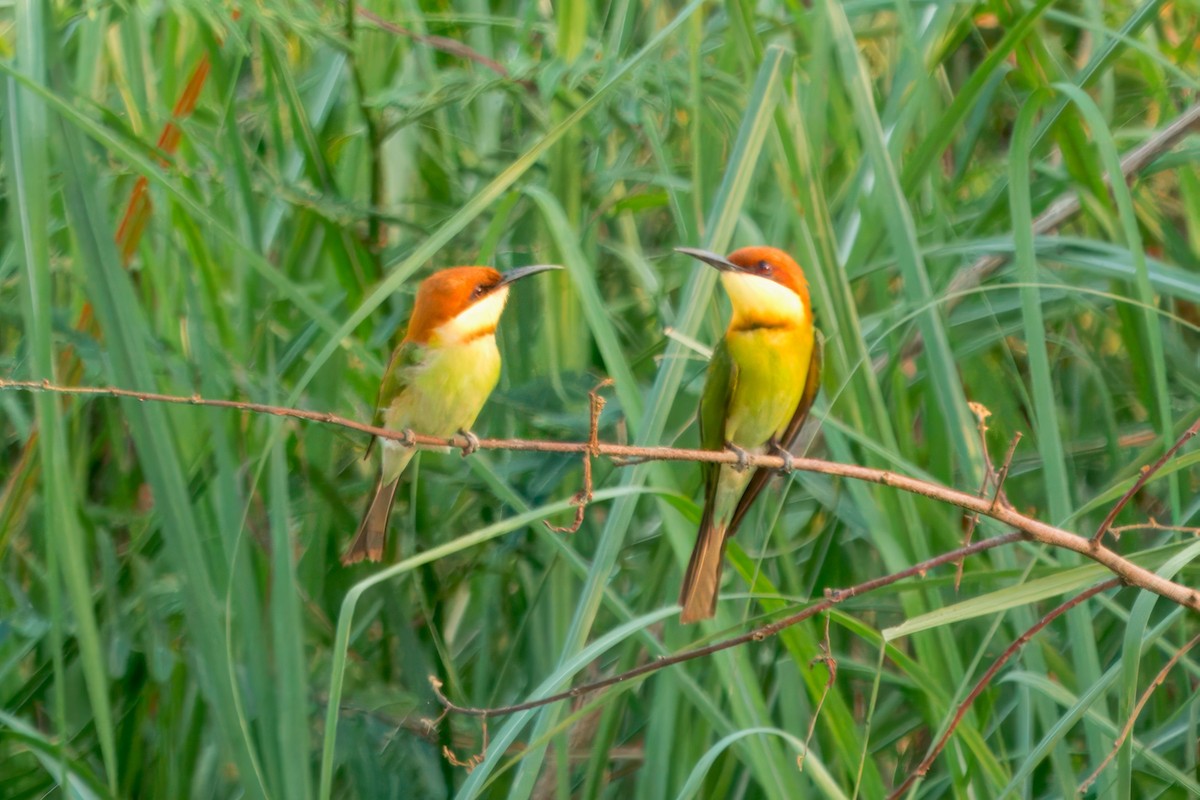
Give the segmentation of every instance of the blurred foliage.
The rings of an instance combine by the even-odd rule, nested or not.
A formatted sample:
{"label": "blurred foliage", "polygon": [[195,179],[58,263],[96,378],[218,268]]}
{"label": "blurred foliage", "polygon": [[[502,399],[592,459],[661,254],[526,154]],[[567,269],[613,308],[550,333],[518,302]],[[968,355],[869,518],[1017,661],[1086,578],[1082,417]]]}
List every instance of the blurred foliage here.
{"label": "blurred foliage", "polygon": [[[1147,142],[1198,98],[1197,2],[799,2],[423,3],[76,3],[17,0],[0,4],[0,371],[9,376],[296,405],[368,419],[383,365],[427,269],[458,264],[565,263],[565,272],[519,285],[499,330],[504,377],[476,427],[483,435],[586,439],[589,389],[606,375],[617,379],[600,430],[606,440],[696,445],[694,416],[706,354],[728,312],[711,276],[671,248],[772,243],[794,252],[809,274],[827,365],[807,452],[977,489],[985,459],[968,400],[991,409],[986,445],[994,460],[1022,433],[1006,492],[1019,508],[1084,534],[1194,417],[1200,381],[1200,141],[1194,136],[1153,161],[1122,195],[1102,183],[1112,157]],[[991,660],[1080,583],[1069,571],[1083,560],[1030,545],[971,558],[957,592],[950,569],[851,601],[830,617],[829,640],[839,668],[801,771],[795,761],[828,675],[819,663],[825,619],[568,704],[487,722],[487,756],[472,772],[451,763],[483,752],[479,720],[440,714],[427,675],[461,704],[494,706],[618,672],[959,545],[966,522],[959,511],[888,489],[798,473],[767,492],[733,543],[721,611],[712,627],[679,627],[671,610],[699,514],[695,464],[596,465],[598,497],[577,535],[551,534],[539,520],[565,524],[582,478],[578,459],[521,453],[423,454],[400,489],[389,567],[339,565],[372,479],[360,439],[334,428],[208,409],[0,393],[0,797],[723,797],[882,796],[911,772]],[[1108,752],[1137,697],[1196,624],[1179,609],[1129,589],[1092,599],[1036,637],[981,697],[915,795],[1067,797]],[[1091,791],[1106,797],[1179,797],[1199,794],[1197,659],[1187,655],[1147,705],[1128,744]],[[1193,525],[1200,505],[1192,446],[1117,521]],[[1175,532],[1130,531],[1114,545],[1194,585],[1197,547]],[[143,233],[126,264],[113,240],[139,176],[150,186]],[[1083,211],[1055,234],[1030,237],[1031,218],[1060,196],[1079,196]],[[999,271],[951,296],[950,282],[985,254],[1007,257]],[[201,81],[194,112],[173,115],[192,79]],[[929,627],[908,636],[888,629],[928,614]],[[182,133],[177,151],[158,140],[172,120]],[[975,537],[1002,532],[983,520]]]}

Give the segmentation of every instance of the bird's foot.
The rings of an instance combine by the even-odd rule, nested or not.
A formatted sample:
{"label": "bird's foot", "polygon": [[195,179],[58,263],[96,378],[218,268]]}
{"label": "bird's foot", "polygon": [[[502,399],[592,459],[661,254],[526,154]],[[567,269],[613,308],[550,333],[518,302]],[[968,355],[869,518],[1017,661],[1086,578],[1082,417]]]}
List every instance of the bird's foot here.
{"label": "bird's foot", "polygon": [[790,451],[780,445],[777,440],[773,439],[769,442],[769,449],[771,454],[779,456],[784,460],[781,469],[784,474],[790,474],[794,469],[794,456]]}
{"label": "bird's foot", "polygon": [[744,472],[749,466],[748,459],[749,455],[746,450],[730,442],[726,442],[726,449],[733,452],[736,456],[737,460],[732,466],[738,472]]}
{"label": "bird's foot", "polygon": [[478,437],[471,431],[460,428],[457,433],[465,439],[466,443],[461,449],[461,454],[464,459],[476,452],[479,448],[480,443]]}

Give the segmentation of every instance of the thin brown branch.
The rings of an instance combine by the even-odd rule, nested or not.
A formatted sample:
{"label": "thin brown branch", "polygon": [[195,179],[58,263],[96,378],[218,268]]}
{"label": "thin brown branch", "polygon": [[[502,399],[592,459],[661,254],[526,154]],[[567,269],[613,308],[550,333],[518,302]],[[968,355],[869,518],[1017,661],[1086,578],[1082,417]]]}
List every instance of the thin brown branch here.
{"label": "thin brown branch", "polygon": [[1133,497],[1174,455],[1182,446],[1200,431],[1200,416],[1165,453],[1155,462],[1151,465],[1142,467],[1140,476],[1134,484],[1116,503],[1104,519],[1091,540],[1093,544],[1098,544],[1109,529],[1118,514]]}
{"label": "thin brown branch", "polygon": [[997,501],[1007,507],[1012,508],[1003,488],[1010,470],[1017,446],[1024,436],[1019,430],[1013,437],[1006,453],[1005,459],[997,476],[991,507],[994,511]]}
{"label": "thin brown branch", "polygon": [[904,794],[921,778],[926,775],[932,765],[945,746],[970,707],[1002,667],[1035,635],[1053,621],[1071,609],[1101,592],[1117,587],[1121,582],[1117,579],[1110,579],[1085,591],[1068,601],[1064,602],[1048,613],[1013,642],[993,663],[980,679],[970,693],[959,705],[954,716],[946,730],[917,767],[895,791],[888,798],[894,800]]}
{"label": "thin brown branch", "polygon": [[1119,538],[1120,534],[1131,531],[1149,531],[1172,532],[1187,533],[1200,537],[1200,527],[1188,526],[1161,525],[1152,516],[1148,522],[1112,527],[1108,532],[1115,538]]}
{"label": "thin brown branch", "polygon": [[[735,464],[741,461],[751,466],[779,469],[785,465],[782,456],[753,454],[653,446],[645,447],[604,443],[575,442],[517,439],[481,439],[476,443],[462,435],[446,438],[380,428],[325,412],[315,412],[257,403],[179,396],[106,387],[62,387],[46,381],[19,381],[0,379],[0,389],[43,391],[69,395],[117,397],[174,404],[224,408],[331,424],[425,449],[470,448],[531,452],[580,453],[595,452],[598,456],[667,461],[680,461]],[[1038,543],[1076,552],[1106,567],[1127,584],[1151,591],[1185,607],[1200,611],[1200,593],[1191,588],[1168,580],[1106,548],[1101,543],[1040,521],[1003,505],[992,506],[991,502],[974,494],[885,470],[810,458],[793,457],[791,468],[883,485],[982,514],[1019,531]]]}
{"label": "thin brown branch", "polygon": [[[1003,487],[1017,445],[1021,437],[1021,432],[1017,433],[1009,447],[1002,468],[997,472],[991,460],[986,439],[988,428],[986,421],[992,414],[982,403],[972,402],[968,404],[977,419],[977,427],[986,468],[981,487],[978,493],[980,497],[984,496],[989,483],[995,486],[991,506],[994,511],[997,502],[1003,502],[1004,506],[1012,507],[1003,492]],[[963,545],[970,544],[979,521],[979,512],[970,515],[968,525],[963,537]],[[955,591],[959,590],[963,573],[963,561],[960,559],[956,566],[954,585]]]}
{"label": "thin brown branch", "polygon": [[[979,521],[979,513],[967,514],[968,522],[962,541],[963,545],[969,544],[972,540],[974,531]],[[986,472],[982,480],[978,496],[984,496],[992,475],[993,470],[990,459],[987,455],[986,441],[984,441],[985,460],[987,467]],[[954,587],[956,592],[959,590],[964,570],[964,560],[960,559],[956,564]],[[981,417],[980,421],[981,439],[985,438],[982,434],[986,429]]]}
{"label": "thin brown branch", "polygon": [[552,532],[573,534],[578,532],[584,520],[586,506],[593,500],[592,458],[599,456],[599,419],[607,401],[599,394],[599,390],[613,383],[612,379],[605,378],[589,392],[589,409],[590,415],[588,448],[583,457],[584,488],[576,494],[572,501],[576,508],[574,522],[569,526],[556,526],[544,519],[543,524]]}
{"label": "thin brown branch", "polygon": [[487,733],[485,722],[484,727],[484,736],[485,742],[481,752],[470,756],[463,760],[459,758],[449,746],[443,745],[442,752],[443,756],[451,766],[462,768],[469,774],[484,760],[486,753],[486,743]]}
{"label": "thin brown branch", "polygon": [[[510,79],[510,73],[503,65],[456,40],[441,36],[420,34],[389,21],[367,9],[358,6],[356,10],[357,15],[383,30],[425,45],[441,52],[479,64],[503,78]],[[515,81],[528,91],[536,92],[536,84],[532,81],[523,79]]]}
{"label": "thin brown branch", "polygon": [[[1150,163],[1184,139],[1187,135],[1200,127],[1200,103],[1196,103],[1160,131],[1126,154],[1120,162],[1122,179],[1128,184]],[[1008,262],[1011,257],[1007,254],[991,254],[978,259],[955,275],[942,293],[946,298],[944,307],[947,314],[958,304],[965,293],[981,284]],[[1081,199],[1076,193],[1067,193],[1060,197],[1033,220],[1034,235],[1044,235],[1054,231],[1081,210]],[[920,353],[924,345],[922,337],[917,333],[910,344],[901,351],[900,360],[913,358]],[[876,360],[875,365],[877,372],[887,364],[887,357]],[[1112,176],[1105,174],[1104,183],[1111,186]]]}
{"label": "thin brown branch", "polygon": [[800,611],[769,624],[707,646],[685,651],[647,663],[617,675],[534,700],[507,706],[491,708],[465,707],[456,705],[441,693],[439,679],[430,675],[430,681],[437,699],[448,711],[483,718],[501,716],[535,708],[588,694],[687,661],[703,657],[753,641],[762,641],[781,631],[849,599],[914,576],[924,576],[928,570],[952,562],[956,559],[1026,539],[1023,533],[1016,532],[983,540],[927,560],[904,570],[843,589],[826,589],[824,599]]}
{"label": "thin brown branch", "polygon": [[1110,752],[1090,776],[1081,783],[1078,790],[1082,794],[1091,786],[1103,770],[1113,759],[1125,741],[1131,733],[1136,720],[1152,694],[1165,680],[1170,671],[1180,659],[1184,655],[1200,642],[1200,634],[1197,634],[1174,653],[1140,697]]}
{"label": "thin brown branch", "polygon": [[[822,652],[809,663],[810,670],[818,663],[824,663],[828,671],[827,680],[817,704],[811,716],[802,751],[797,756],[797,771],[802,771],[805,758],[809,751],[809,746],[815,731],[815,726],[821,712],[824,703],[836,680],[838,662],[832,654],[832,649],[829,632],[830,628],[830,613],[825,615],[824,637],[820,646]],[[962,565],[961,557],[957,564]]]}

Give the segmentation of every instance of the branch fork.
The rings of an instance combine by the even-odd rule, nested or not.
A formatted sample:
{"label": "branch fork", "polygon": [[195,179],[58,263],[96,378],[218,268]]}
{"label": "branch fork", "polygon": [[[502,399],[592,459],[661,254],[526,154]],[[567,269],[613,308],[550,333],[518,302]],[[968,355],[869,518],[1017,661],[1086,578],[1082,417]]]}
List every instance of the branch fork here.
{"label": "branch fork", "polygon": [[584,488],[575,494],[571,502],[576,507],[575,518],[570,526],[557,526],[544,519],[543,524],[550,530],[556,533],[575,534],[580,528],[584,520],[586,507],[593,499],[592,459],[602,456],[601,447],[598,439],[599,419],[607,401],[598,391],[603,388],[612,385],[612,379],[606,378],[594,387],[589,393],[589,437],[583,460]]}

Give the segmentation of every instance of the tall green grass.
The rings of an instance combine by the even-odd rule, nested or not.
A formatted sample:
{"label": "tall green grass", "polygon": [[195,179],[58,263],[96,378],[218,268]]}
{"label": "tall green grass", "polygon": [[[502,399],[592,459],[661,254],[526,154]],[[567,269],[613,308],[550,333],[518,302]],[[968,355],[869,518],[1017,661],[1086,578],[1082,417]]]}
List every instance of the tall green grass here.
{"label": "tall green grass", "polygon": [[[714,276],[671,248],[771,243],[792,251],[808,270],[826,360],[809,454],[882,467],[973,491],[1016,433],[1024,433],[1005,490],[1017,507],[1084,534],[1199,413],[1200,143],[1194,135],[1110,194],[1103,177],[1191,104],[1200,86],[1193,8],[1184,3],[662,3],[260,4],[229,7],[189,3],[75,6],[23,0],[0,5],[0,362],[5,376],[289,404],[368,419],[388,350],[402,330],[417,279],[436,266],[560,262],[566,270],[515,289],[499,333],[504,377],[476,426],[481,433],[579,440],[588,436],[588,390],[611,376],[600,432],[606,440],[696,445],[694,418],[707,353],[728,313]],[[889,489],[802,473],[774,483],[729,549],[730,575],[715,622],[683,629],[671,609],[701,509],[695,464],[595,465],[597,495],[578,534],[553,534],[540,521],[566,522],[583,476],[578,458],[526,453],[422,454],[399,493],[390,564],[344,568],[338,562],[371,483],[361,440],[336,429],[198,408],[0,392],[0,797],[879,797],[908,777],[991,661],[1051,607],[1107,575],[1083,559],[1027,544],[970,559],[958,589],[950,568],[867,595],[771,639],[686,663],[600,693],[506,717],[443,716],[427,677],[461,705],[491,707],[552,693],[748,628],[799,604],[958,546],[966,523],[959,511]],[[983,693],[912,797],[1067,796],[1106,756],[1143,689],[1195,629],[1195,620],[1155,596],[1126,589],[1093,598],[1040,633]],[[1186,655],[1159,689],[1093,794],[1108,797],[1197,795],[1198,659]],[[1132,502],[1117,524],[1195,525],[1198,454],[1191,446]],[[1178,531],[1128,530],[1114,546],[1142,564],[1195,585],[1197,545]],[[165,160],[155,143],[190,75],[204,57],[212,67],[177,154]],[[137,177],[148,177],[153,210],[132,264],[125,266],[113,239]],[[1031,220],[1062,195],[1078,195],[1083,210],[1056,234],[1034,236]],[[1008,260],[977,287],[947,289],[976,258],[997,252]],[[825,628],[838,669],[807,746],[803,743],[826,684]],[[969,401],[992,411],[982,443]],[[984,519],[975,537],[1004,532]]]}

